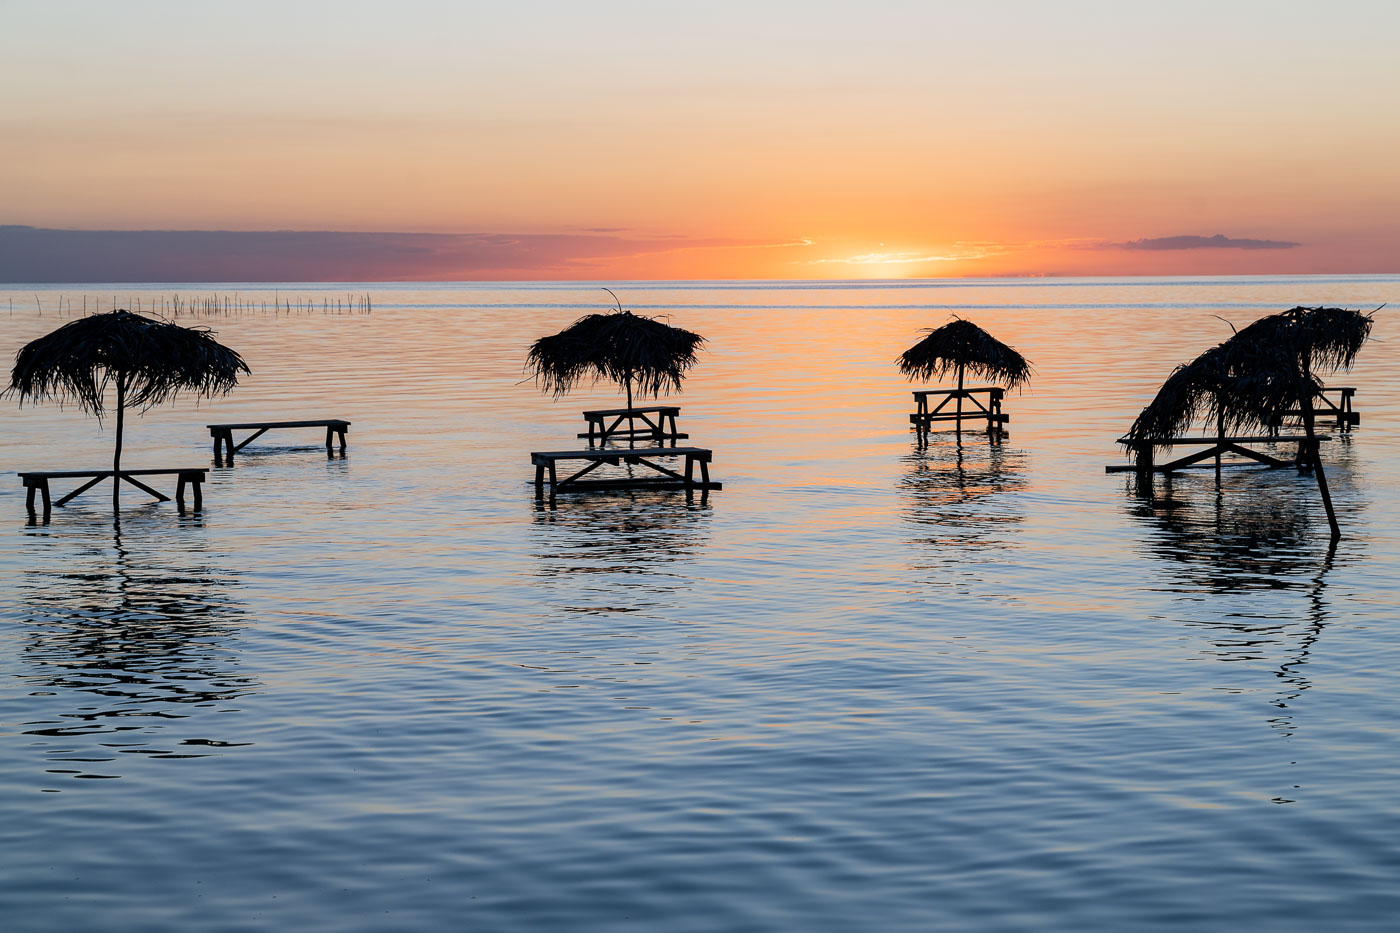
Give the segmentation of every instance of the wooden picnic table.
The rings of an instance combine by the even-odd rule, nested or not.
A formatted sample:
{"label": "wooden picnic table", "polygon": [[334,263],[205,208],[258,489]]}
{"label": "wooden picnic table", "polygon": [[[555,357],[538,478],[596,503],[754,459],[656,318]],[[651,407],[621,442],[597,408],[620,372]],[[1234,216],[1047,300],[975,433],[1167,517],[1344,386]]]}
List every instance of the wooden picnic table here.
{"label": "wooden picnic table", "polygon": [[[1117,442],[1129,448],[1135,458],[1132,464],[1109,465],[1104,468],[1107,473],[1133,471],[1146,475],[1154,472],[1169,473],[1192,466],[1208,459],[1214,459],[1216,468],[1220,468],[1222,454],[1234,454],[1271,467],[1304,466],[1308,444],[1330,440],[1330,435],[1316,435],[1312,438],[1302,435],[1257,435],[1253,436],[1184,436],[1146,439],[1142,440],[1119,438]],[[1154,450],[1159,447],[1164,448],[1187,445],[1206,448],[1161,465],[1154,465]],[[1297,444],[1297,451],[1292,459],[1281,459],[1244,445],[1279,444]]]}
{"label": "wooden picnic table", "polygon": [[[338,436],[340,453],[344,454],[346,447],[346,433],[351,422],[340,419],[323,419],[318,420],[284,421],[262,421],[214,424],[207,425],[213,439],[214,459],[219,463],[221,446],[227,450],[227,456],[231,464],[234,454],[268,431],[274,429],[313,427],[322,427],[326,428],[325,443],[328,454],[332,451],[333,442]],[[251,430],[255,432],[235,446],[232,434],[233,430]]]}
{"label": "wooden picnic table", "polygon": [[[630,449],[622,448],[532,452],[531,460],[535,468],[534,484],[537,498],[542,496],[547,471],[551,499],[557,492],[588,489],[647,488],[721,489],[723,484],[710,481],[708,468],[712,457],[712,450],[696,447],[652,447]],[[657,476],[596,478],[588,480],[582,478],[604,464],[632,464],[649,468]],[[562,461],[583,461],[586,465],[569,476],[559,479],[557,465]],[[660,464],[656,459],[684,457],[684,472],[678,472]],[[695,476],[698,465],[699,478]]]}
{"label": "wooden picnic table", "polygon": [[[1359,423],[1359,414],[1354,410],[1353,402],[1357,387],[1323,387],[1315,397],[1314,417],[1316,422],[1333,421],[1338,428],[1344,431]],[[1302,419],[1302,410],[1294,409],[1284,413],[1284,418],[1295,419]]]}
{"label": "wooden picnic table", "polygon": [[[952,422],[954,427],[960,431],[964,420],[985,420],[987,433],[1001,435],[1005,433],[1004,424],[1011,419],[1002,410],[1005,388],[990,386],[958,389],[918,390],[912,393],[916,402],[916,411],[909,416],[910,421],[920,433],[928,432],[934,422]],[[929,397],[940,397],[941,401],[930,409]],[[962,401],[967,401],[970,407],[962,407]],[[945,410],[950,404],[954,406],[952,410]],[[986,396],[985,404],[981,398],[982,394]]]}
{"label": "wooden picnic table", "polygon": [[[62,471],[27,471],[18,473],[27,491],[26,508],[32,518],[35,514],[35,497],[37,492],[42,497],[44,520],[49,521],[52,506],[61,506],[115,473],[111,470],[66,470]],[[178,477],[175,499],[182,512],[185,504],[184,494],[187,485],[193,489],[193,507],[196,511],[202,509],[201,486],[208,472],[207,468],[177,468],[173,469],[122,469],[119,478],[154,497],[159,501],[171,501],[169,497],[133,477],[140,476],[174,475]],[[53,479],[83,479],[90,480],[51,504],[49,481]]]}
{"label": "wooden picnic table", "polygon": [[612,439],[629,439],[646,438],[658,443],[690,436],[677,430],[676,418],[680,410],[678,406],[653,406],[583,411],[583,415],[588,424],[588,431],[578,434],[579,438],[586,438],[590,444],[603,444]]}

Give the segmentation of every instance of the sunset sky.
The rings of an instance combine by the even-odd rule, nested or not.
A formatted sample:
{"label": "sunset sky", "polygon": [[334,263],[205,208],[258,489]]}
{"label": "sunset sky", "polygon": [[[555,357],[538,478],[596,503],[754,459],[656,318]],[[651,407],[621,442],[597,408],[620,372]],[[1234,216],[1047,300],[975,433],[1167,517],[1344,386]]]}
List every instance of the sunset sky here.
{"label": "sunset sky", "polygon": [[512,2],[63,2],[0,1],[0,281],[159,279],[447,279],[878,278],[1012,275],[1400,272],[1400,55],[1400,4],[1388,2],[985,2]]}

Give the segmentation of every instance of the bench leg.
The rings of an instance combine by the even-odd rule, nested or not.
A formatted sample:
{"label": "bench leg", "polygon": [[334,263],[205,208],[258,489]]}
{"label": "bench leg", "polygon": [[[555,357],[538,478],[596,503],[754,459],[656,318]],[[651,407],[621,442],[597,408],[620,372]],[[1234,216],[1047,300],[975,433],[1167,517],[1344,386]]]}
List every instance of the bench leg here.
{"label": "bench leg", "polygon": [[339,444],[339,450],[342,455],[346,453],[347,443],[346,435],[348,429],[345,427],[341,427],[337,429]]}
{"label": "bench leg", "polygon": [[693,472],[695,461],[695,456],[687,453],[685,465],[685,483],[687,487],[693,486]]}
{"label": "bench leg", "polygon": [[708,489],[710,479],[708,469],[709,460],[701,460],[700,462],[702,481]]}
{"label": "bench leg", "polygon": [[226,460],[228,464],[232,466],[235,449],[231,430],[225,430],[216,434],[214,438],[214,456],[215,464],[222,466]]}
{"label": "bench leg", "polygon": [[47,478],[27,482],[26,507],[28,520],[32,524],[37,521],[35,506],[35,497],[37,492],[42,495],[43,509],[43,521],[46,525],[51,519],[51,504]]}
{"label": "bench leg", "polygon": [[543,498],[543,482],[544,468],[543,464],[537,463],[535,466],[535,476],[534,481],[535,495],[537,500]]}
{"label": "bench leg", "polygon": [[202,478],[200,474],[180,474],[177,485],[176,496],[177,507],[180,514],[185,514],[185,490],[187,483],[192,490],[193,502],[193,511],[197,512],[202,510],[202,497],[201,492]]}

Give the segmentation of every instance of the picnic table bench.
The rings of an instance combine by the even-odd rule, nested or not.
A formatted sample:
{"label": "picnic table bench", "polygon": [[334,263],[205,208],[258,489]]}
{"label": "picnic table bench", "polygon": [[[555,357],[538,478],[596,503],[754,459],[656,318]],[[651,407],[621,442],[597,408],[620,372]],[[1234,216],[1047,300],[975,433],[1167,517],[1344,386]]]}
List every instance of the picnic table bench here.
{"label": "picnic table bench", "polygon": [[577,434],[579,438],[587,438],[591,446],[595,443],[602,444],[613,438],[635,439],[642,436],[658,443],[668,440],[688,438],[689,434],[678,432],[676,418],[680,410],[678,406],[654,406],[583,411],[583,415],[589,426],[587,432]]}
{"label": "picnic table bench", "polygon": [[[284,421],[267,421],[214,424],[207,425],[213,438],[214,459],[219,462],[221,445],[227,450],[228,458],[231,462],[234,454],[269,430],[291,428],[322,427],[326,429],[325,442],[328,453],[332,451],[333,440],[338,436],[340,453],[344,453],[346,449],[346,432],[351,422],[339,419]],[[253,433],[235,446],[232,434],[233,430],[253,430]]]}
{"label": "picnic table bench", "polygon": [[[916,411],[909,416],[910,421],[920,433],[929,431],[934,422],[952,422],[960,431],[962,420],[986,420],[987,433],[1005,434],[1003,425],[1011,419],[1001,411],[1005,390],[1000,387],[977,387],[972,388],[939,390],[919,390],[912,393],[916,402]],[[929,396],[942,396],[941,400],[933,408],[929,407]],[[964,409],[960,404],[961,399],[968,401],[972,407]],[[978,396],[983,394],[987,396],[985,404]],[[953,410],[944,410],[950,404],[954,405]]]}
{"label": "picnic table bench", "polygon": [[[637,487],[703,489],[721,489],[723,484],[710,481],[708,467],[712,457],[712,450],[696,447],[653,447],[630,449],[593,449],[531,453],[531,460],[535,468],[534,484],[537,497],[541,497],[547,470],[551,499],[557,492],[581,489],[630,488]],[[659,475],[654,477],[619,477],[585,480],[581,478],[604,464],[633,464],[647,467]],[[583,461],[587,464],[567,477],[559,478],[557,464],[562,461]],[[684,457],[684,473],[678,472],[656,463],[657,458]],[[699,478],[694,475],[698,464]]]}
{"label": "picnic table bench", "polygon": [[[62,506],[75,497],[91,488],[104,479],[112,478],[114,471],[109,470],[26,471],[18,474],[27,490],[26,505],[30,517],[35,515],[35,493],[41,494],[45,521],[49,519],[52,505]],[[133,477],[140,476],[174,475],[178,477],[175,498],[182,511],[185,504],[184,494],[187,485],[193,489],[193,509],[202,510],[201,485],[206,478],[207,468],[179,468],[175,469],[124,469],[120,471],[120,479],[155,497],[158,501],[170,501],[169,497]],[[85,478],[89,481],[52,503],[49,483],[50,479],[73,479]]]}
{"label": "picnic table bench", "polygon": [[[1332,420],[1338,428],[1345,430],[1354,425],[1359,424],[1359,414],[1353,409],[1353,400],[1357,389],[1353,387],[1323,387],[1315,397],[1314,417],[1317,422]],[[1302,410],[1295,409],[1282,413],[1285,418],[1302,419]]]}
{"label": "picnic table bench", "polygon": [[[1106,465],[1106,473],[1134,471],[1144,475],[1154,472],[1169,473],[1214,458],[1219,467],[1221,454],[1232,453],[1271,467],[1304,466],[1308,443],[1330,440],[1330,435],[1316,435],[1312,438],[1302,435],[1262,435],[1258,436],[1203,436],[1154,438],[1142,440],[1119,438],[1118,443],[1130,448],[1134,458],[1133,464]],[[1168,448],[1187,445],[1204,446],[1205,449],[1161,465],[1154,465],[1153,452],[1156,447]],[[1297,452],[1292,459],[1277,458],[1243,445],[1265,443],[1271,444],[1284,443],[1297,444]]]}

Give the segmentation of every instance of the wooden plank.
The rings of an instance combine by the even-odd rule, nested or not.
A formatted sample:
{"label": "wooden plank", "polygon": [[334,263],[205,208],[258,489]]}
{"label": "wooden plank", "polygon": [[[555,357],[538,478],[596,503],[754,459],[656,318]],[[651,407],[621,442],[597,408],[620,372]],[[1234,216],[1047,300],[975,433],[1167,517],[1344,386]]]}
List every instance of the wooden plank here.
{"label": "wooden plank", "polygon": [[610,489],[648,488],[661,489],[688,489],[721,490],[723,486],[722,482],[702,481],[694,481],[687,483],[683,480],[678,481],[662,477],[635,477],[631,478],[619,477],[615,478],[580,480],[558,489],[559,492]]}
{"label": "wooden plank", "polygon": [[[74,471],[27,471],[17,473],[21,477],[68,478],[87,477],[106,478],[113,475],[113,470],[76,470]],[[182,469],[122,469],[121,474],[137,476],[188,473],[198,473],[202,476],[208,473],[208,468],[184,468]]]}
{"label": "wooden plank", "polygon": [[560,451],[549,451],[531,452],[532,462],[546,462],[571,459],[589,459],[628,457],[651,457],[692,455],[709,459],[712,455],[712,450],[694,447],[650,447],[633,449],[621,448],[607,448]]}
{"label": "wooden plank", "polygon": [[638,430],[616,431],[604,433],[590,432],[578,433],[577,437],[581,439],[595,439],[640,437],[663,438],[689,438],[690,434],[682,432],[659,431],[636,429]]}
{"label": "wooden plank", "polygon": [[[912,393],[915,398],[926,397],[933,395],[954,395],[960,391],[955,388],[947,389],[914,390]],[[962,389],[962,393],[981,393],[1004,394],[1004,387],[971,387]]]}
{"label": "wooden plank", "polygon": [[62,506],[72,499],[96,485],[107,477],[105,476],[97,476],[61,498],[56,503],[57,506]]}
{"label": "wooden plank", "polygon": [[216,429],[267,429],[308,427],[349,426],[352,422],[340,419],[323,419],[324,420],[289,421],[275,422],[271,421],[211,424],[206,425],[212,432]]}
{"label": "wooden plank", "polygon": [[156,498],[160,501],[170,501],[170,497],[134,479],[124,471],[122,471],[121,479]]}
{"label": "wooden plank", "polygon": [[[1139,441],[1121,437],[1115,442],[1125,446],[1145,446],[1162,447],[1193,444],[1213,445],[1218,441],[1229,443],[1298,443],[1309,439],[1304,435],[1266,435],[1264,436],[1226,436],[1222,438],[1213,436],[1154,438],[1147,440]],[[1317,441],[1326,441],[1331,439],[1330,435],[1316,435]]]}
{"label": "wooden plank", "polygon": [[585,418],[591,420],[599,419],[604,417],[636,415],[640,416],[644,413],[654,413],[668,415],[678,414],[680,410],[679,406],[659,406],[657,407],[635,408],[622,408],[584,411],[582,413]]}
{"label": "wooden plank", "polygon": [[911,420],[924,421],[978,421],[982,420],[1003,421],[1010,421],[1010,416],[1004,413],[990,412],[982,410],[976,411],[966,411],[960,415],[955,413],[941,414],[930,414],[910,413]]}

